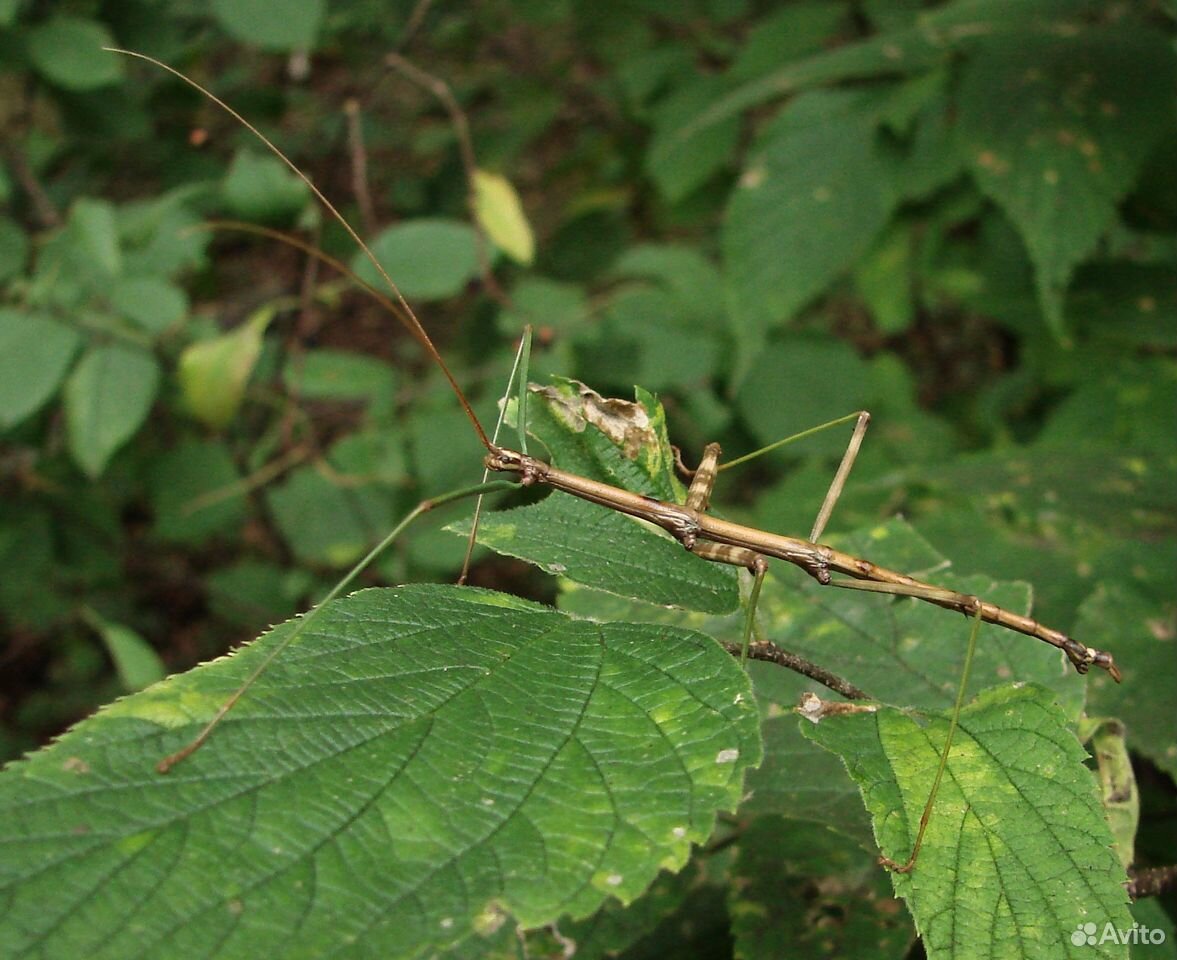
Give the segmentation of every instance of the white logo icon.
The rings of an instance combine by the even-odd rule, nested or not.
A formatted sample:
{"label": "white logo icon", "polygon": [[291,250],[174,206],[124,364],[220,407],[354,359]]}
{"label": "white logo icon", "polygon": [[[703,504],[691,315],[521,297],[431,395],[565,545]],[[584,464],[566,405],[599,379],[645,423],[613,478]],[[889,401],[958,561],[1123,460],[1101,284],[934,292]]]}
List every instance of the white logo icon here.
{"label": "white logo icon", "polygon": [[1123,945],[1131,944],[1144,945],[1159,945],[1164,943],[1166,938],[1165,931],[1135,923],[1128,929],[1120,929],[1110,922],[1105,923],[1102,929],[1094,922],[1088,921],[1076,925],[1075,929],[1070,935],[1070,942],[1076,946],[1093,946],[1108,943]]}

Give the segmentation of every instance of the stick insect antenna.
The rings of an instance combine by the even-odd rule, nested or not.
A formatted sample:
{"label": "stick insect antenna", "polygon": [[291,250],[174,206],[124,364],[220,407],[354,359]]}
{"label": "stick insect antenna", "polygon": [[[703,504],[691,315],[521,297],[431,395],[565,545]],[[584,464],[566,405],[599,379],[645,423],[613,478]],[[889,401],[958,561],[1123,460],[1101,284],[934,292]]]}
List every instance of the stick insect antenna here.
{"label": "stick insect antenna", "polygon": [[361,250],[391,290],[399,307],[393,312],[408,331],[423,347],[445,376],[466,415],[472,424],[481,442],[489,452],[495,449],[462,390],[403,294],[368,246],[344,216],[306,174],[301,170],[268,138],[255,126],[231,106],[202,85],[166,63],[145,54],[120,48],[103,47],[109,52],[143,60],[171,74],[198,91],[220,107],[252,133],[302,181],[330,214],[344,229]]}

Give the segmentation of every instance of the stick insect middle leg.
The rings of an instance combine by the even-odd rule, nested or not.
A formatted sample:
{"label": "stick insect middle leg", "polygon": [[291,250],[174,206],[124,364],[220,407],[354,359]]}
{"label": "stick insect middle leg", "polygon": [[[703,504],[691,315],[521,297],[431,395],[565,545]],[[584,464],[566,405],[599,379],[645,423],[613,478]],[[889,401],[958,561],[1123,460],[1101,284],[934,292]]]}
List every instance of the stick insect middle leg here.
{"label": "stick insect middle leg", "polygon": [[[978,601],[972,614],[973,622],[955,704],[939,760],[938,768],[923,809],[910,856],[903,863],[881,855],[879,863],[893,872],[908,873],[913,870],[918,859],[949,757],[966,692],[980,625],[982,608]],[[756,605],[767,567],[766,557],[747,548],[695,540],[686,547],[703,558],[747,567],[755,575],[750,595],[742,649],[741,663],[746,660],[754,621]],[[809,540],[815,544],[823,531],[852,468],[870,420],[869,412],[860,411],[851,439],[817,515]],[[707,512],[718,468],[719,444],[711,444],[705,449],[702,462],[694,474],[685,503],[687,507],[700,513]],[[831,585],[856,587],[942,601],[950,592],[939,588],[846,580],[829,580]]]}
{"label": "stick insect middle leg", "polygon": [[866,431],[871,419],[870,413],[864,410],[858,413],[855,427],[841,462],[830,485],[814,523],[809,539],[810,543],[817,543],[825,529],[835,504],[840,496],[856,459]]}
{"label": "stick insect middle leg", "polygon": [[[755,611],[767,569],[767,561],[764,556],[748,548],[685,537],[682,541],[686,548],[699,557],[746,568],[753,574],[753,581],[747,604],[747,615],[742,645],[741,663],[745,663],[755,623]],[[871,418],[868,411],[858,411],[855,427],[845,452],[817,515],[809,539],[810,543],[816,543],[826,525],[854,464]],[[711,496],[719,469],[720,445],[712,442],[705,449],[699,466],[694,470],[685,502],[687,508],[703,514],[709,509]],[[849,418],[843,418],[818,428],[834,425]]]}
{"label": "stick insect middle leg", "polygon": [[[741,652],[741,664],[745,664],[755,624],[755,612],[768,564],[766,558],[755,551],[742,547],[689,538],[681,541],[686,548],[697,556],[712,561],[725,563],[746,568],[753,576],[752,588],[749,594]],[[701,513],[707,512],[718,471],[718,462],[721,451],[720,444],[712,443],[705,448],[701,463],[694,472],[685,502],[686,508]]]}

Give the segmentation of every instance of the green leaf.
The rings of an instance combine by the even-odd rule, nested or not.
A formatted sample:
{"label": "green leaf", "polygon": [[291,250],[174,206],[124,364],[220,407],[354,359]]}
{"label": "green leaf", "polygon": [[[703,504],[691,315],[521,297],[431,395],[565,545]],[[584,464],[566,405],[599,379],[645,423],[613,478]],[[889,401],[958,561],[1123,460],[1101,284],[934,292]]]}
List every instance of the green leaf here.
{"label": "green leaf", "polygon": [[221,185],[221,195],[226,206],[231,214],[242,219],[266,223],[282,223],[290,220],[308,204],[309,192],[304,182],[275,157],[260,153],[250,148],[243,148],[236,153]]}
{"label": "green leaf", "polygon": [[115,704],[0,776],[0,941],[11,958],[196,957],[420,957],[498,930],[510,916],[527,928],[594,911],[610,896],[628,902],[643,892],[663,865],[677,870],[713,829],[717,810],[736,807],[745,771],[759,756],[759,735],[745,675],[712,640],[683,630],[580,621],[507,596],[467,588],[412,586],[393,590],[367,590],[324,608],[251,688],[203,747],[164,778],[152,770],[159,757],[182,746],[293,628],[289,622],[236,654]]}
{"label": "green leaf", "polygon": [[578,381],[555,377],[551,387],[529,385],[528,432],[542,443],[550,454],[552,463],[569,472],[663,500],[682,502],[686,492],[676,478],[674,460],[666,430],[665,412],[653,397],[638,387],[636,402],[604,397]]}
{"label": "green leaf", "polygon": [[[1131,732],[1132,749],[1146,757],[1160,769],[1177,779],[1177,713],[1167,709],[1158,709],[1156,705],[1166,703],[1171,691],[1177,687],[1177,660],[1171,651],[1177,633],[1177,614],[1172,587],[1157,598],[1146,597],[1129,582],[1106,581],[1099,584],[1079,608],[1074,634],[1087,643],[1113,650],[1124,674],[1124,682],[1120,685],[1096,676],[1091,697],[1091,710],[1095,715],[1113,716],[1124,722]],[[1161,554],[1158,559],[1171,575],[1174,568],[1170,557]]]}
{"label": "green leaf", "polygon": [[7,618],[20,627],[29,626],[46,631],[69,616],[77,600],[64,598],[54,585],[60,574],[58,558],[55,547],[59,539],[49,510],[43,505],[9,497],[0,499],[0,565],[6,572],[0,579],[0,602]]}
{"label": "green leaf", "polygon": [[387,494],[378,490],[348,487],[335,482],[313,467],[307,466],[293,471],[285,482],[266,491],[266,500],[278,526],[293,552],[304,563],[342,568],[354,562],[392,526],[391,501]]}
{"label": "green leaf", "polygon": [[65,385],[64,399],[70,451],[75,461],[93,479],[103,472],[110,458],[140,427],[149,413],[158,388],[160,373],[156,359],[146,351],[118,344],[90,348],[70,375]]}
{"label": "green leaf", "polygon": [[706,326],[717,331],[722,330],[722,321],[715,305],[722,300],[723,291],[720,273],[715,264],[696,247],[676,244],[639,244],[626,250],[610,269],[612,275],[625,278],[638,277],[652,281],[673,298],[676,308],[674,314],[666,319],[679,332],[694,326]]}
{"label": "green leaf", "polygon": [[779,817],[758,817],[741,834],[733,881],[729,888],[729,907],[737,955],[744,960],[781,960],[785,958],[852,957],[861,960],[899,960],[907,955],[915,935],[899,904],[892,899],[886,878],[869,855],[851,841],[827,831],[798,830],[796,824]]}
{"label": "green leaf", "polygon": [[199,421],[218,429],[225,427],[233,420],[244,396],[246,385],[260,354],[263,335],[274,314],[273,307],[264,307],[256,312],[246,321],[230,332],[189,345],[181,354],[178,366],[178,377],[185,406]]}
{"label": "green leaf", "polygon": [[1140,820],[1140,797],[1127,742],[1127,730],[1118,719],[1085,720],[1080,727],[1082,740],[1085,744],[1090,740],[1092,753],[1096,759],[1101,801],[1112,834],[1119,859],[1125,870],[1130,870],[1136,859],[1134,846]]}
{"label": "green leaf", "polygon": [[959,97],[958,130],[962,150],[980,188],[1001,206],[1019,229],[1034,264],[1039,298],[1044,315],[1055,336],[1064,337],[1063,296],[1076,264],[1088,257],[1116,218],[1116,205],[1133,183],[1152,144],[1171,120],[1171,97],[1166,93],[1174,83],[1175,61],[1167,38],[1135,24],[1023,35],[1015,43],[1002,36],[978,44],[964,71]]}
{"label": "green leaf", "polygon": [[1110,452],[1116,454],[1117,465],[1133,459],[1132,472],[1139,475],[1138,489],[1148,483],[1148,474],[1154,474],[1176,451],[1172,440],[1177,434],[1177,364],[1160,356],[1144,359],[1108,357],[1106,343],[1094,344],[1074,358],[1076,388],[1055,406],[1036,439],[1036,448],[1044,450]]}
{"label": "green leaf", "polygon": [[91,269],[106,279],[118,277],[123,271],[123,261],[115,209],[110,202],[86,198],[76,200],[70,210],[68,230],[77,247],[74,258],[83,258]]}
{"label": "green leaf", "polygon": [[[1111,839],[1084,752],[1050,693],[1030,685],[990,689],[963,710],[947,769],[918,862],[911,874],[891,874],[896,893],[907,901],[931,960],[942,957],[1126,957],[1125,950],[1106,944],[1094,948],[1072,944],[1071,933],[1088,918],[1131,929],[1123,871],[1111,849]],[[840,755],[861,789],[874,821],[879,848],[897,862],[908,858],[946,734],[947,718],[927,716],[919,719],[887,707],[871,712],[827,717],[805,731],[813,740]]]}
{"label": "green leaf", "polygon": [[67,16],[53,18],[32,28],[28,34],[28,51],[31,62],[40,74],[52,83],[71,91],[87,91],[118,82],[123,78],[123,65],[119,57],[101,48],[117,46],[113,37],[105,25],[92,20]]}
{"label": "green leaf", "polygon": [[140,690],[160,680],[168,674],[162,661],[147,641],[138,633],[125,625],[108,621],[92,611],[87,618],[99,633],[114,663],[120,682],[125,690],[131,692]]}
{"label": "green leaf", "polygon": [[[835,672],[883,702],[941,709],[951,704],[960,677],[970,621],[919,600],[843,590],[834,591],[786,569],[766,583],[762,595],[763,619],[780,645]],[[1073,670],[1060,651],[1045,642],[988,624],[982,624],[969,687],[971,694],[1012,677],[1050,688],[1065,702],[1069,714],[1079,716],[1087,682]],[[902,521],[891,521],[838,541],[839,548],[889,568],[913,574],[936,585],[982,598],[1020,615],[1030,612],[1030,591],[1028,585],[979,575],[964,577],[950,573],[921,571],[921,564],[903,562],[902,557],[923,541]]]}
{"label": "green leaf", "polygon": [[548,328],[563,333],[574,329],[590,316],[590,307],[584,290],[581,286],[536,276],[524,276],[511,289],[510,308],[501,313],[498,320],[498,328],[506,334],[516,337],[527,323],[541,329]]}
{"label": "green leaf", "polygon": [[757,78],[769,72],[779,70],[781,64],[795,62],[809,55],[817,53],[844,34],[848,10],[838,5],[825,3],[820,0],[806,0],[770,11],[751,28],[730,71],[733,76],[743,79]]}
{"label": "green leaf", "polygon": [[910,75],[947,63],[956,48],[973,42],[978,35],[1004,37],[1006,42],[1020,38],[1027,22],[1049,24],[1083,12],[1083,4],[1072,0],[957,0],[934,9],[922,11],[917,24],[909,29],[890,30],[857,43],[845,44],[801,60],[786,61],[782,67],[742,85],[694,115],[672,135],[681,142],[701,135],[706,129],[755,106],[822,85],[860,79]]}
{"label": "green leaf", "polygon": [[245,43],[276,51],[307,51],[314,48],[326,14],[327,6],[326,0],[212,0],[211,11],[219,23],[231,36]]}
{"label": "green leaf", "polygon": [[655,112],[654,136],[646,156],[646,170],[668,202],[674,204],[681,201],[731,161],[739,139],[740,129],[738,118],[732,117],[711,126],[692,136],[679,135],[685,124],[706,106],[716,101],[729,85],[722,77],[696,75],[681,78],[674,92],[658,105]]}
{"label": "green leaf", "polygon": [[402,487],[407,481],[409,474],[405,460],[404,439],[398,430],[387,428],[373,428],[355,431],[342,438],[331,447],[329,458],[333,468],[347,483],[355,485],[377,483]]}
{"label": "green leaf", "polygon": [[[470,226],[459,221],[436,219],[418,219],[395,225],[382,232],[370,245],[377,258],[406,298],[417,300],[443,299],[460,293],[467,283],[479,276],[476,234]],[[363,280],[380,289],[387,289],[387,282],[379,276],[365,256],[357,255],[352,262],[352,267]]]}
{"label": "green leaf", "polygon": [[808,823],[852,840],[862,850],[874,850],[874,841],[869,818],[863,807],[861,796],[837,756],[815,749],[802,733],[795,708],[802,694],[816,689],[813,681],[769,663],[749,662],[749,669],[760,708],[765,755],[762,764],[749,775],[746,798],[740,812],[749,816],[766,814],[782,816],[793,822],[795,830],[804,830]]}
{"label": "green leaf", "polygon": [[[576,943],[576,960],[614,960],[618,958],[654,958],[667,955],[658,946],[659,927],[665,927],[663,934],[667,941],[689,952],[691,944],[683,942],[682,919],[687,918],[697,925],[703,912],[714,907],[723,883],[728,879],[714,861],[728,858],[701,852],[697,849],[685,869],[678,873],[663,871],[641,897],[626,906],[615,900],[608,901],[594,914],[581,920],[561,919],[556,926],[559,936]],[[550,928],[526,932],[526,957],[558,957],[564,951],[559,943],[544,943],[545,938],[552,940]],[[518,941],[504,956],[504,960],[519,960]],[[726,933],[726,917],[718,909],[714,918]],[[624,949],[636,945],[638,949],[631,951]],[[475,960],[485,960],[479,953]]]}
{"label": "green leaf", "polygon": [[[866,406],[867,367],[851,346],[832,337],[792,337],[788,343],[772,344],[760,351],[736,397],[736,405],[757,440],[766,445],[809,429],[823,422],[844,416]],[[784,452],[790,454],[821,454],[840,455],[846,445],[849,428],[829,430],[806,438]]]}
{"label": "green leaf", "polygon": [[[802,60],[789,62],[780,69],[738,87],[691,116],[677,129],[663,134],[670,142],[659,146],[664,150],[670,150],[679,143],[702,137],[709,128],[723,124],[732,117],[752,107],[825,84],[859,78],[912,73],[925,70],[946,60],[950,52],[949,35],[919,27],[873,37],[856,44],[847,44]],[[934,12],[926,17],[929,29],[938,15]],[[1032,6],[1019,0],[1022,7]]]}
{"label": "green leaf", "polygon": [[751,155],[728,207],[721,239],[730,307],[737,327],[751,340],[745,350],[753,349],[770,325],[789,319],[869,250],[889,218],[897,198],[892,187],[893,165],[876,143],[876,111],[880,101],[876,94],[850,91],[816,91],[796,97],[765,132]]}
{"label": "green leaf", "polygon": [[395,391],[395,372],[389,364],[379,358],[349,351],[325,349],[311,350],[292,356],[284,369],[284,381],[287,388],[303,399],[325,399],[371,401],[382,408],[390,404]]}
{"label": "green leaf", "polygon": [[249,559],[245,559],[213,572],[206,577],[210,609],[219,617],[235,625],[250,627],[262,622],[277,622],[294,614],[298,608],[300,598],[305,596],[311,584],[311,575],[301,570],[284,568],[277,565]]}
{"label": "green leaf", "polygon": [[[1170,450],[1163,453],[1120,448],[1116,440],[1102,448],[1084,449],[1084,437],[1076,434],[1068,445],[1050,444],[988,451],[963,457],[939,467],[931,466],[922,474],[927,481],[957,495],[968,494],[982,500],[999,496],[1003,509],[1030,516],[1061,510],[1092,523],[1114,527],[1120,536],[1152,536],[1177,533],[1177,490],[1170,481],[1177,459]],[[1104,409],[1102,422],[1088,422],[1087,432],[1099,434],[1120,419],[1117,410]],[[1141,387],[1146,392],[1158,387],[1154,382],[1142,381]],[[1075,477],[1084,477],[1084,483],[1074,483]]]}
{"label": "green leaf", "polygon": [[534,259],[535,249],[534,237],[518,195],[510,181],[501,175],[478,169],[473,174],[473,184],[475,195],[475,214],[479,223],[494,244],[516,262],[525,265],[530,265]]}
{"label": "green leaf", "polygon": [[870,309],[879,332],[889,335],[902,332],[910,326],[914,318],[912,254],[910,233],[905,224],[896,224],[886,230],[876,245],[855,267],[854,276],[856,287]]}
{"label": "green leaf", "polygon": [[[733,612],[740,603],[733,569],[689,555],[679,543],[627,516],[571,496],[555,493],[536,505],[488,515],[482,519],[477,542],[500,553],[524,559],[572,581],[621,596],[713,613]],[[666,437],[664,412],[655,399],[639,389],[639,402],[605,398],[578,382],[557,378],[552,388],[529,385],[528,432],[546,446],[554,465],[590,479],[680,503],[684,494],[673,475],[673,455]],[[463,535],[469,534],[469,521],[447,527]]]}
{"label": "green leaf", "polygon": [[[457,409],[447,392],[444,406],[427,408],[419,404],[408,424],[406,442],[414,466],[421,496],[433,496],[452,489],[457,479],[461,483],[472,483],[478,479],[482,459],[486,451],[474,433],[464,412]],[[474,402],[475,413],[483,423],[493,422],[494,406]],[[447,534],[444,539],[452,540]]]}
{"label": "green leaf", "polygon": [[189,306],[187,295],[178,287],[156,276],[144,277],[131,277],[120,279],[110,293],[111,303],[116,310],[140,328],[152,334],[159,334],[180,324],[187,314]]}
{"label": "green leaf", "polygon": [[0,307],[0,428],[6,429],[24,420],[47,402],[60,386],[81,339],[75,330],[47,317]]}
{"label": "green leaf", "polygon": [[196,271],[206,267],[205,250],[212,240],[212,231],[197,228],[200,219],[189,207],[194,191],[193,186],[184,186],[147,201],[132,202],[119,207],[117,213],[122,242],[126,276],[139,277],[174,277],[182,271]]}
{"label": "green leaf", "polygon": [[[656,286],[631,286],[620,289],[609,302],[601,322],[587,328],[576,344],[581,367],[593,375],[606,377],[615,382],[627,380],[642,383],[650,390],[689,390],[691,386],[705,384],[719,364],[725,342],[718,334],[684,316],[672,294]],[[624,373],[618,372],[619,357],[626,357]]]}
{"label": "green leaf", "polygon": [[27,262],[29,242],[25,234],[18,224],[6,217],[0,216],[0,283],[6,282],[24,271]]}
{"label": "green leaf", "polygon": [[214,441],[191,440],[157,457],[151,465],[148,476],[152,507],[155,517],[153,533],[162,540],[194,544],[202,542],[215,534],[238,529],[245,516],[244,491],[241,487],[239,473],[226,447]]}
{"label": "green leaf", "polygon": [[[477,542],[501,554],[524,559],[552,573],[600,590],[657,604],[670,605],[712,613],[732,612],[740,604],[734,571],[686,553],[680,544],[616,512],[561,493],[554,493],[536,505],[488,514],[481,520]],[[468,537],[471,522],[467,520],[446,528]]]}

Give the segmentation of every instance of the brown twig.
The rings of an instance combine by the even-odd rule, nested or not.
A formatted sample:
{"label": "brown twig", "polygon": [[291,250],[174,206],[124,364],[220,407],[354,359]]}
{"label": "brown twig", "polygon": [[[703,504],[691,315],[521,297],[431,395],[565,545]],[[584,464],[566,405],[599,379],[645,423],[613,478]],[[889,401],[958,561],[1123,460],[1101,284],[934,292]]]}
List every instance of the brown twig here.
{"label": "brown twig", "polygon": [[346,118],[348,147],[351,166],[352,191],[355,197],[360,215],[363,232],[369,236],[374,234],[376,221],[374,208],[369,188],[367,157],[362,128],[360,102],[355,98],[349,98],[344,105],[344,113]]}
{"label": "brown twig", "polygon": [[[747,658],[774,663],[807,677],[851,700],[860,700],[869,699],[867,694],[848,681],[800,656],[784,649],[769,641],[753,641],[748,648]],[[725,649],[734,656],[742,656],[742,643],[724,643]]]}
{"label": "brown twig", "polygon": [[34,170],[29,164],[20,144],[22,138],[34,124],[32,106],[37,90],[37,81],[31,77],[23,85],[20,103],[9,111],[6,124],[0,142],[3,146],[3,157],[11,169],[15,178],[28,197],[38,226],[43,229],[56,228],[62,224],[62,215],[43,187]]}
{"label": "brown twig", "polygon": [[489,242],[477,215],[476,182],[477,163],[473,148],[467,117],[448,86],[444,81],[421,69],[399,54],[394,52],[386,55],[386,62],[408,79],[432,93],[442,104],[450,116],[458,142],[467,185],[467,201],[476,238],[476,252],[483,283],[488,294],[505,307],[510,307],[510,301],[492,273],[488,251]]}
{"label": "brown twig", "polygon": [[429,9],[432,5],[433,0],[419,0],[407,19],[396,45],[396,50],[403,50],[409,43],[420,28]]}
{"label": "brown twig", "polygon": [[1128,894],[1134,901],[1146,897],[1154,897],[1166,892],[1177,886],[1177,863],[1165,866],[1136,869],[1130,870],[1130,879],[1126,887]]}

